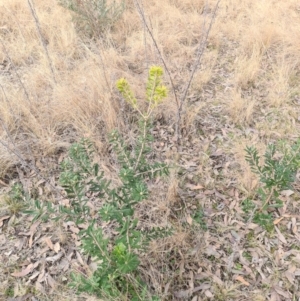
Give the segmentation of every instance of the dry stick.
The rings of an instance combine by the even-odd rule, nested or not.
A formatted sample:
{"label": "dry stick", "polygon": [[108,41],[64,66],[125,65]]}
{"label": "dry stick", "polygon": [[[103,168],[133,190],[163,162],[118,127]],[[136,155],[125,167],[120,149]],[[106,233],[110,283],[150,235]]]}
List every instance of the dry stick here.
{"label": "dry stick", "polygon": [[[149,69],[149,61],[147,49],[147,44],[146,29],[145,23],[143,21],[144,37],[144,42],[145,54],[145,58],[147,70]],[[141,0],[141,10],[144,16],[144,10],[143,6],[144,8],[143,0]]]}
{"label": "dry stick", "polygon": [[219,4],[221,0],[218,0],[218,1],[215,6],[212,16],[211,21],[207,30],[206,31],[204,38],[201,39],[197,53],[197,55],[196,60],[194,65],[188,82],[185,89],[184,90],[183,95],[180,101],[180,105],[177,114],[177,118],[175,134],[176,134],[177,141],[178,143],[179,135],[180,124],[181,118],[182,108],[187,96],[188,91],[190,87],[192,81],[194,77],[195,72],[196,72],[199,66],[201,58],[204,52],[207,42],[209,33],[210,33],[216,14]]}
{"label": "dry stick", "polygon": [[146,20],[144,13],[139,4],[138,0],[134,0],[135,4],[140,15],[143,23],[147,30],[156,48],[160,58],[168,75],[170,79],[171,84],[175,99],[177,107],[177,109],[179,109],[179,105],[178,98],[176,92],[174,83],[170,72],[163,57],[161,52],[155,39],[152,32],[149,27]]}
{"label": "dry stick", "polygon": [[50,58],[46,43],[44,38],[42,35],[39,21],[36,13],[33,6],[33,3],[30,2],[33,0],[27,0],[29,7],[30,7],[31,13],[35,21],[36,26],[39,37],[45,51],[48,61],[49,66],[52,74],[53,80],[56,84],[57,83],[56,78],[55,76],[52,62]]}
{"label": "dry stick", "polygon": [[31,102],[29,96],[29,95],[20,77],[18,71],[17,73],[17,69],[10,56],[1,38],[0,39],[0,43],[1,43],[5,53],[7,57],[10,62],[10,63],[13,67],[13,68],[18,80],[20,83],[23,89],[25,95],[29,103]]}

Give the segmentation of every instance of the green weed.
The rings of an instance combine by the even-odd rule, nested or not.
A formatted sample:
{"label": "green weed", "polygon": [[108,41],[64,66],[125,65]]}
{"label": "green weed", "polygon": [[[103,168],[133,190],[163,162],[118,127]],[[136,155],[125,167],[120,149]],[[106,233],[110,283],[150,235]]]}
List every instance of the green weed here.
{"label": "green weed", "polygon": [[251,199],[247,199],[242,202],[242,207],[246,215],[251,217],[253,221],[269,231],[273,230],[273,213],[276,208],[282,207],[283,203],[280,197],[280,192],[290,188],[295,179],[296,172],[300,165],[300,140],[299,140],[291,145],[286,141],[281,141],[276,144],[269,144],[264,155],[263,162],[262,164],[256,147],[246,147],[246,159],[250,166],[252,171],[258,175],[260,180],[261,185],[256,192],[256,196],[259,202],[255,202]]}

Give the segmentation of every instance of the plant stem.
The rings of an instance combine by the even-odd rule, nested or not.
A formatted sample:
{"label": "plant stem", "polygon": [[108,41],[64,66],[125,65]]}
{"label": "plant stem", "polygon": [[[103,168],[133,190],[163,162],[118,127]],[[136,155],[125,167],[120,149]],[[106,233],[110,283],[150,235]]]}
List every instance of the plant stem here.
{"label": "plant stem", "polygon": [[140,151],[134,168],[134,170],[135,172],[137,168],[141,159],[144,149],[146,141],[146,134],[147,124],[148,118],[145,117],[143,123],[144,123],[143,130],[142,143]]}

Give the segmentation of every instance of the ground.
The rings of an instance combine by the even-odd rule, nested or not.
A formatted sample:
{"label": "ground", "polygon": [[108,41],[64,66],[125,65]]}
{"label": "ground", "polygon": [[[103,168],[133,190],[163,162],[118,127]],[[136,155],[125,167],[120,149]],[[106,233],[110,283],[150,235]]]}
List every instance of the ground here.
{"label": "ground", "polygon": [[[0,142],[0,300],[98,300],[88,295],[77,296],[68,286],[69,272],[88,269],[88,258],[81,252],[77,234],[79,230],[74,224],[65,222],[35,222],[22,211],[22,205],[10,199],[7,195],[13,184],[18,182],[37,199],[57,204],[64,201],[58,194],[59,163],[64,159],[71,144],[83,137],[89,138],[95,145],[100,166],[112,179],[116,179],[117,167],[111,157],[108,135],[116,127],[129,143],[134,143],[136,132],[136,115],[123,100],[115,86],[116,79],[125,77],[142,103],[149,65],[161,65],[165,70],[164,80],[169,90],[169,97],[154,111],[153,142],[154,156],[174,166],[168,179],[149,183],[150,197],[137,208],[137,214],[143,227],[173,225],[175,231],[172,236],[154,242],[142,257],[140,270],[152,290],[164,300],[298,300],[300,268],[299,192],[298,174],[291,188],[282,192],[280,196],[284,206],[274,212],[274,230],[268,231],[244,217],[241,205],[246,198],[257,198],[255,191],[260,184],[257,176],[253,174],[245,158],[246,146],[256,146],[260,154],[264,152],[268,144],[284,139],[292,144],[299,137],[300,105],[300,6],[297,0],[271,0],[261,1],[221,0],[216,10],[217,0],[126,1],[124,13],[108,29],[86,23],[54,0],[0,0]],[[203,44],[203,52],[184,102],[183,96]],[[182,102],[183,107],[178,134],[178,107]]]}

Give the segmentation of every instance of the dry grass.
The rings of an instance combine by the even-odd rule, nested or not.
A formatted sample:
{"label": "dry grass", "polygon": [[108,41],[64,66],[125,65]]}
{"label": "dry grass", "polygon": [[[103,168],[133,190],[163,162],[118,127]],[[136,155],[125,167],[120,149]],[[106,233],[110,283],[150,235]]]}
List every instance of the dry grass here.
{"label": "dry grass", "polygon": [[[181,177],[173,177],[165,195],[149,200],[137,211],[142,215],[146,211],[145,226],[153,225],[162,226],[171,221],[178,232],[169,240],[156,242],[149,254],[158,260],[155,264],[144,261],[145,276],[157,292],[177,301],[174,291],[191,290],[210,281],[211,285],[199,290],[198,300],[218,300],[293,300],[298,297],[296,282],[292,285],[288,276],[275,275],[281,269],[290,271],[289,260],[299,270],[299,255],[280,261],[280,252],[290,252],[293,238],[289,233],[292,222],[295,226],[299,221],[290,220],[282,226],[287,245],[255,229],[249,229],[239,221],[240,211],[239,204],[243,197],[250,195],[258,183],[243,159],[245,145],[257,145],[261,151],[269,141],[283,138],[292,139],[299,136],[300,72],[300,6],[298,0],[274,0],[260,1],[222,0],[209,36],[208,43],[184,106],[182,144],[178,149],[177,159],[183,172]],[[34,5],[45,46],[40,39],[35,20],[26,0],[0,0],[0,140],[0,188],[21,175],[16,172],[21,163],[19,156],[34,165],[46,176],[57,167],[58,158],[72,142],[83,136],[90,137],[107,163],[107,134],[116,126],[131,139],[135,129],[134,118],[114,88],[115,82],[119,77],[126,77],[140,100],[144,97],[144,85],[149,65],[163,63],[150,37],[146,32],[133,1],[128,0],[124,14],[101,39],[90,40],[77,32],[70,12],[58,5],[56,0],[35,0]],[[204,32],[202,27],[209,23],[216,1],[172,0],[164,1],[142,1],[146,19],[169,69],[179,97],[188,81],[199,41]],[[177,107],[171,92],[169,98],[155,114],[158,123],[155,135],[158,142],[157,153],[162,156],[169,155],[169,160],[174,158],[174,125]],[[234,272],[239,269],[224,260],[234,260],[244,252],[264,261],[264,268],[255,262],[245,266],[252,270],[245,276],[252,285],[243,285]],[[188,228],[184,219],[200,205],[205,209],[210,230],[206,233]],[[242,237],[239,251],[231,253],[227,250],[226,241],[233,241],[229,231],[236,231]],[[263,246],[248,246],[251,235],[256,235]],[[188,184],[204,186],[204,191],[198,191],[184,186]],[[271,253],[267,239],[276,247]],[[215,190],[223,195],[223,199],[212,194]],[[171,91],[170,80],[166,74],[165,79]],[[186,205],[181,205],[180,193]],[[267,276],[274,270],[274,278]],[[220,234],[221,225],[227,225]],[[60,300],[67,300],[67,294]],[[60,297],[53,295],[55,301]]]}

